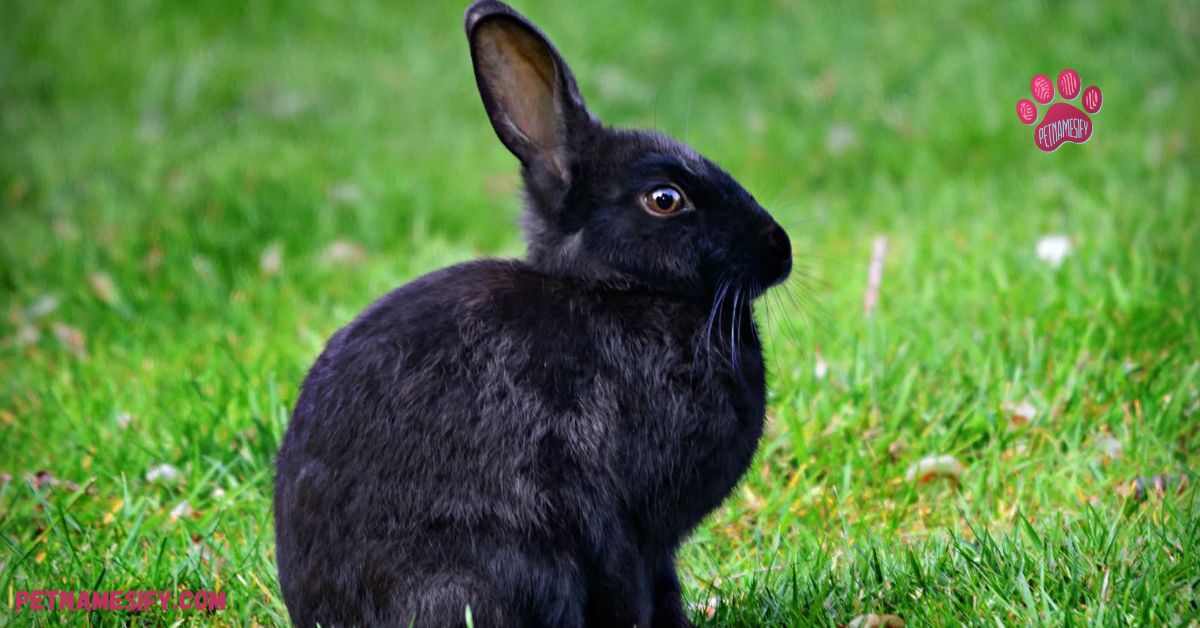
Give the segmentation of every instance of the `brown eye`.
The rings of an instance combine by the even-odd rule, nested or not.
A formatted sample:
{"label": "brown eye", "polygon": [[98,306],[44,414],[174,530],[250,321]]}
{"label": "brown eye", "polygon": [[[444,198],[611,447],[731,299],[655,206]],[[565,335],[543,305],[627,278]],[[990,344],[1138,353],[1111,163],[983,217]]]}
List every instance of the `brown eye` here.
{"label": "brown eye", "polygon": [[642,196],[642,203],[645,209],[650,213],[657,216],[669,216],[677,213],[684,209],[685,203],[682,193],[677,189],[671,186],[663,186],[652,190]]}

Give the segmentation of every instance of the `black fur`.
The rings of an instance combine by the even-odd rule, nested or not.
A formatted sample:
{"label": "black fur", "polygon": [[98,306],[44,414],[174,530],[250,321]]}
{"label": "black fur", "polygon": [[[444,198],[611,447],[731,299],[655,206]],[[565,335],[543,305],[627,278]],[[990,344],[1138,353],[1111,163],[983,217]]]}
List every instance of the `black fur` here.
{"label": "black fur", "polygon": [[[730,492],[751,460],[764,423],[765,369],[751,310],[754,297],[786,277],[791,267],[790,243],[782,229],[729,175],[684,145],[656,133],[605,128],[587,112],[567,66],[540,32],[508,7],[488,0],[467,10],[467,33],[485,106],[502,141],[521,159],[527,194],[526,233],[529,249],[526,261],[477,261],[434,272],[387,294],[332,337],[304,384],[278,458],[275,507],[279,579],[295,624],[463,626],[468,605],[476,626],[686,626],[673,553],[686,534]],[[553,67],[554,120],[542,120],[497,99],[496,59],[480,59],[489,49],[478,42],[480,25],[506,20],[496,32]],[[690,209],[670,217],[652,216],[640,203],[645,192],[669,184],[683,191]],[[542,126],[529,132],[511,123],[531,119]]]}

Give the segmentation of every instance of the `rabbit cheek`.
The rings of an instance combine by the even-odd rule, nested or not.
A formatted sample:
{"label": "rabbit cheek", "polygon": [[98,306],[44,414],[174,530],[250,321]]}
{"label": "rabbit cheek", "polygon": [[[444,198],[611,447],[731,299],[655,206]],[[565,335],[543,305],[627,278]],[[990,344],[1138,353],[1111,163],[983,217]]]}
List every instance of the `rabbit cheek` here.
{"label": "rabbit cheek", "polygon": [[700,254],[693,242],[694,236],[683,223],[688,216],[662,218],[650,216],[640,209],[620,206],[590,228],[590,240],[593,251],[609,265],[647,285],[674,291],[686,291],[693,288],[699,281]]}

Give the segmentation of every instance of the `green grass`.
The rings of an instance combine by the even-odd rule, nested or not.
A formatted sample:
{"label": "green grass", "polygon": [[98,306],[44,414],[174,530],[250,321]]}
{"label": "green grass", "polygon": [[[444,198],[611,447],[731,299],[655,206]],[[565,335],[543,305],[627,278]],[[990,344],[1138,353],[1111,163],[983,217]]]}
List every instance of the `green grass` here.
{"label": "green grass", "polygon": [[[720,625],[845,625],[864,613],[895,613],[914,625],[1196,625],[1200,618],[1200,258],[1200,158],[1200,8],[1184,0],[1149,3],[945,3],[915,9],[904,3],[561,3],[519,2],[560,44],[594,110],[613,124],[657,127],[683,138],[733,172],[790,229],[802,273],[762,311],[771,368],[770,423],[754,468],[681,551],[680,566],[697,621]],[[11,476],[0,489],[0,623],[70,623],[73,615],[9,615],[14,591],[32,589],[222,589],[230,605],[223,613],[173,615],[188,623],[284,623],[274,575],[270,496],[272,459],[302,376],[328,336],[374,298],[423,272],[480,255],[519,255],[515,162],[494,138],[475,93],[456,3],[101,3],[65,0],[6,4],[0,39],[0,471]],[[1092,142],[1042,155],[1013,110],[1033,74],[1073,67],[1106,95]],[[878,310],[868,319],[861,304],[873,238],[890,242]],[[928,455],[953,455],[966,467],[958,481],[907,481],[906,469]],[[1193,476],[1189,489],[1139,501],[1124,490],[1136,476]],[[1057,269],[1037,259],[1034,243],[1045,234],[1067,234],[1075,248]],[[180,471],[174,482],[147,481],[147,471],[166,463]],[[1014,421],[1008,408],[1025,401],[1037,411],[1029,422]],[[58,482],[30,482],[41,469]],[[701,608],[719,597],[711,621]],[[171,517],[185,500],[192,514]]]}

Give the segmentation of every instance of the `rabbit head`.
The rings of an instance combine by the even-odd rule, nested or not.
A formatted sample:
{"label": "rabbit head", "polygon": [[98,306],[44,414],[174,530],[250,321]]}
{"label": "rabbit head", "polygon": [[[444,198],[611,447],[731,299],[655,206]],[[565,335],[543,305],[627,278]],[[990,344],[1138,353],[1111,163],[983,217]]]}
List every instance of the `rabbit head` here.
{"label": "rabbit head", "polygon": [[531,266],[552,275],[643,286],[668,293],[695,296],[711,295],[722,282],[736,282],[754,296],[786,278],[791,268],[791,245],[785,232],[756,200],[725,171],[686,145],[657,132],[608,128],[588,111],[571,70],[555,48],[536,26],[502,2],[483,0],[467,9],[465,24],[476,80],[487,113],[500,141],[521,161],[527,204],[524,221]]}

